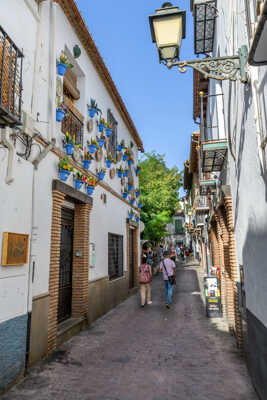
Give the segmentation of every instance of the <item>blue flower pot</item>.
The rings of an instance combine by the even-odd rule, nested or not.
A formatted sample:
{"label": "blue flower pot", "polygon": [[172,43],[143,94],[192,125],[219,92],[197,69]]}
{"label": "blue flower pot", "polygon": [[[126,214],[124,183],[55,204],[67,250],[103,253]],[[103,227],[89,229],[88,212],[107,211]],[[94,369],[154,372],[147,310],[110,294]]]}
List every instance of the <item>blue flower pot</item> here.
{"label": "blue flower pot", "polygon": [[136,169],[135,173],[136,171],[136,175],[139,175],[139,171],[141,170],[137,169]]}
{"label": "blue flower pot", "polygon": [[136,217],[135,221],[138,223],[140,220],[140,218],[138,217]]}
{"label": "blue flower pot", "polygon": [[103,124],[99,124],[98,126],[99,132],[103,132],[104,128],[104,125]]}
{"label": "blue flower pot", "polygon": [[128,160],[128,166],[131,166],[133,164],[133,160]]}
{"label": "blue flower pot", "polygon": [[123,161],[125,161],[129,158],[128,157],[127,155],[123,155]]}
{"label": "blue flower pot", "polygon": [[130,202],[131,205],[134,205],[134,199],[131,199]]}
{"label": "blue flower pot", "polygon": [[105,173],[103,172],[99,172],[98,175],[99,180],[102,181],[104,179]]}
{"label": "blue flower pot", "polygon": [[58,122],[62,122],[63,119],[65,115],[65,112],[61,109],[57,108],[56,111],[56,121]]}
{"label": "blue flower pot", "polygon": [[117,146],[117,151],[120,152],[122,151],[122,146],[120,145]]}
{"label": "blue flower pot", "polygon": [[76,190],[80,190],[80,189],[82,186],[83,182],[81,180],[77,179],[75,181],[75,188]]}
{"label": "blue flower pot", "polygon": [[123,193],[123,195],[122,195],[124,199],[127,199],[128,193]]}
{"label": "blue flower pot", "polygon": [[96,145],[92,144],[88,145],[89,152],[92,154],[94,154],[95,153],[97,148],[96,149]]}
{"label": "blue flower pot", "polygon": [[110,168],[112,164],[112,161],[108,160],[106,162],[107,168]]}
{"label": "blue flower pot", "polygon": [[102,148],[104,144],[104,139],[98,139],[98,143],[99,147],[101,147]]}
{"label": "blue flower pot", "polygon": [[91,162],[91,160],[83,160],[83,163],[84,169],[87,169],[85,170],[89,169]]}
{"label": "blue flower pot", "polygon": [[136,197],[138,198],[140,196],[140,192],[138,191],[136,191]]}
{"label": "blue flower pot", "polygon": [[118,178],[122,178],[123,174],[121,171],[118,171],[117,174],[118,174]]}
{"label": "blue flower pot", "polygon": [[127,177],[128,175],[128,171],[124,171],[123,174],[124,177]]}
{"label": "blue flower pot", "polygon": [[133,187],[133,185],[132,184],[128,184],[128,190],[131,191]]}
{"label": "blue flower pot", "polygon": [[63,76],[64,76],[65,73],[67,69],[67,65],[60,62],[57,65],[57,71],[58,75]]}
{"label": "blue flower pot", "polygon": [[139,202],[138,204],[138,208],[141,208],[142,207],[142,203]]}
{"label": "blue flower pot", "polygon": [[134,214],[129,214],[129,219],[132,220],[134,216]]}
{"label": "blue flower pot", "polygon": [[92,195],[94,192],[95,188],[96,187],[87,185],[87,193],[88,195]]}
{"label": "blue flower pot", "polygon": [[67,180],[70,175],[70,171],[64,170],[60,170],[59,173],[60,180],[65,181]]}
{"label": "blue flower pot", "polygon": [[112,129],[108,128],[106,128],[106,136],[109,137],[112,133]]}
{"label": "blue flower pot", "polygon": [[94,108],[90,108],[89,111],[89,115],[91,118],[95,118],[94,117],[96,113],[96,110]]}
{"label": "blue flower pot", "polygon": [[72,144],[67,143],[66,145],[65,143],[65,146],[66,154],[70,156],[73,154],[74,149],[74,145]]}

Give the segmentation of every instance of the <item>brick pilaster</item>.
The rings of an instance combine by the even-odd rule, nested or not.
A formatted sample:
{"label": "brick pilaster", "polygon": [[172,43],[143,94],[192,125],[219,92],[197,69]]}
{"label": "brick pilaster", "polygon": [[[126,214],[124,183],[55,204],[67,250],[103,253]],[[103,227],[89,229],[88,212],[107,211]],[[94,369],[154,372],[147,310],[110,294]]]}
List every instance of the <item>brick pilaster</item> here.
{"label": "brick pilaster", "polygon": [[56,190],[52,192],[53,200],[52,218],[51,235],[50,260],[49,290],[50,296],[50,301],[48,317],[48,351],[49,353],[56,348],[57,320],[58,310],[59,277],[60,259],[61,230],[61,217],[62,203],[65,197],[66,196],[62,193]]}

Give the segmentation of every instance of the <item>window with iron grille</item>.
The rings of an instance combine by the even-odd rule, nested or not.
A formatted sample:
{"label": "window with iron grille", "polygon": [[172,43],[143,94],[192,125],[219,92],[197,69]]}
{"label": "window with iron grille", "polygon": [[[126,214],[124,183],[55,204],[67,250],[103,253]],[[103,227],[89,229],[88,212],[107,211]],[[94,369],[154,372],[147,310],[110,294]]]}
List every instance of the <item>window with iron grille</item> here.
{"label": "window with iron grille", "polygon": [[184,232],[183,225],[183,221],[180,219],[176,219],[175,222],[175,234],[183,234]]}
{"label": "window with iron grille", "polygon": [[72,110],[68,110],[68,112],[63,119],[61,128],[62,132],[66,134],[67,131],[70,135],[75,137],[75,143],[80,145],[83,146],[83,123],[70,111]]}
{"label": "window with iron grille", "polygon": [[111,280],[123,276],[123,236],[110,233],[108,235],[108,267],[109,279]]}
{"label": "window with iron grille", "polygon": [[107,115],[107,122],[111,124],[112,126],[112,133],[109,138],[108,142],[107,151],[112,154],[112,156],[116,161],[117,159],[117,128],[118,124],[110,110],[108,110]]}

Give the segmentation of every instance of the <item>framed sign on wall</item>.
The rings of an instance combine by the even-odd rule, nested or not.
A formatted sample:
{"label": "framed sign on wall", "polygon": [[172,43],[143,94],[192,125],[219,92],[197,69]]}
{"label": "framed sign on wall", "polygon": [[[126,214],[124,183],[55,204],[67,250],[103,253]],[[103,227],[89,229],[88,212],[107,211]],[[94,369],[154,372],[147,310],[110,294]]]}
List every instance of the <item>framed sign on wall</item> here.
{"label": "framed sign on wall", "polygon": [[15,233],[5,232],[3,233],[2,254],[2,266],[11,266],[22,265],[27,264],[28,260],[29,238],[29,234],[21,234]]}

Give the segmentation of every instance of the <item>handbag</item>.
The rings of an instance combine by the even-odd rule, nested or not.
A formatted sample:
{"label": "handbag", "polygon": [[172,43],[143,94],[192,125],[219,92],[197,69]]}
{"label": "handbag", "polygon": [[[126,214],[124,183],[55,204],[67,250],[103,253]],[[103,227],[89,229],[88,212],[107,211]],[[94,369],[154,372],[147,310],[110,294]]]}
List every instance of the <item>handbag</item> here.
{"label": "handbag", "polygon": [[175,285],[176,283],[176,279],[174,275],[170,276],[169,276],[166,268],[165,265],[164,261],[162,262],[166,273],[168,278],[168,280],[171,285]]}

